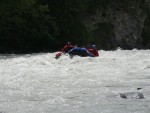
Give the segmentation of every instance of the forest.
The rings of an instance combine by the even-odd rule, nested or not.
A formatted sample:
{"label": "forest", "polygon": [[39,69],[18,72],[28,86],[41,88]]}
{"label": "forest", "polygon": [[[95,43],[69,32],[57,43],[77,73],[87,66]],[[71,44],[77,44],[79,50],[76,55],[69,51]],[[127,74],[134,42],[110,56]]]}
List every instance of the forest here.
{"label": "forest", "polygon": [[133,48],[142,49],[150,49],[150,4],[149,0],[87,0],[1,0],[0,5],[0,54],[9,53],[21,54],[24,53],[47,52],[51,52],[58,51],[69,41],[73,44],[77,44],[80,46],[86,46],[90,44],[96,44],[98,49],[109,50],[114,50],[119,47],[123,49],[135,49]]}

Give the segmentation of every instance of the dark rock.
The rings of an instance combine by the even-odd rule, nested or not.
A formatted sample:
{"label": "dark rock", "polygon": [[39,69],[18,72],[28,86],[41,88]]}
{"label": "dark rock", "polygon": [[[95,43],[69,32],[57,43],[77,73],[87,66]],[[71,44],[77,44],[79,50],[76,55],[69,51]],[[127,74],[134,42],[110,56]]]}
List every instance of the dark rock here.
{"label": "dark rock", "polygon": [[137,90],[141,90],[143,88],[137,88]]}
{"label": "dark rock", "polygon": [[126,95],[124,94],[120,94],[120,97],[123,98],[127,99]]}
{"label": "dark rock", "polygon": [[144,95],[140,92],[127,92],[125,93],[120,93],[120,97],[126,99],[144,99]]}

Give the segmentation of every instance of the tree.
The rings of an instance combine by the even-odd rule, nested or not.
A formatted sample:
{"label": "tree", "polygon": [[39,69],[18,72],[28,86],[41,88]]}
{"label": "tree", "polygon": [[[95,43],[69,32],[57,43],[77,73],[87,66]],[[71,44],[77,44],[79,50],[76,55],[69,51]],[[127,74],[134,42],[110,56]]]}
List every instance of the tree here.
{"label": "tree", "polygon": [[53,37],[54,36],[57,34],[56,31],[56,25],[52,17],[48,14],[49,10],[47,5],[45,5],[37,4],[36,0],[4,0],[6,1],[3,0],[0,5],[1,6],[2,6],[0,10],[0,49],[1,52],[6,51],[28,52],[38,51],[40,50],[47,49],[53,46],[53,42],[55,41]]}

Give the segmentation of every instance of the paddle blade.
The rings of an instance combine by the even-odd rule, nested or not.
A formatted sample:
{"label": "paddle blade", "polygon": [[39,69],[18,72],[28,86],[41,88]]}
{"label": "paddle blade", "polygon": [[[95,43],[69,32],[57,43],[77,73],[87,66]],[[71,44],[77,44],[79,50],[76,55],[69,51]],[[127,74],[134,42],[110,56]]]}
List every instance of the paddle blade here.
{"label": "paddle blade", "polygon": [[64,53],[60,52],[56,54],[55,57],[57,59]]}

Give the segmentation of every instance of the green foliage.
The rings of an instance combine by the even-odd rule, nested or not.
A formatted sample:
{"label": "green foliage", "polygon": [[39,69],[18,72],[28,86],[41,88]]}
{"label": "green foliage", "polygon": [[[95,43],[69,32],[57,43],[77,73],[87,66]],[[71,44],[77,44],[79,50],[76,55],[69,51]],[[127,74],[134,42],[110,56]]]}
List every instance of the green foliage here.
{"label": "green foliage", "polygon": [[25,51],[23,52],[32,51],[36,51],[47,48],[52,46],[55,40],[53,38],[54,35],[56,35],[56,30],[57,28],[55,23],[50,15],[48,15],[49,10],[47,5],[41,5],[37,4],[35,0],[16,0],[12,2],[11,0],[6,0],[8,1],[3,1],[1,4],[3,7],[0,13],[0,44],[1,46],[0,51],[13,51],[20,52]]}
{"label": "green foliage", "polygon": [[84,7],[85,0],[82,1],[78,0],[61,0],[57,1],[51,0],[47,0],[46,3],[48,3],[50,9],[52,13],[51,13],[55,18],[55,20],[59,28],[61,35],[58,39],[59,40],[63,43],[65,43],[67,41],[71,41],[75,43],[80,42],[82,40],[85,30],[82,21],[82,14],[83,16],[85,9],[85,5]]}
{"label": "green foliage", "polygon": [[113,36],[114,31],[113,27],[110,23],[106,23],[105,22],[97,24],[96,29],[95,28],[92,32],[91,30],[91,34],[90,34],[92,38],[91,37],[91,42],[94,42],[97,46],[98,48],[105,49],[111,49],[112,45],[111,44],[113,43],[111,43]]}
{"label": "green foliage", "polygon": [[[90,23],[85,24],[85,20],[92,16],[96,14],[97,9],[104,14],[109,9],[116,11],[123,11],[133,16],[139,13],[135,10],[139,7],[146,11],[147,14],[150,15],[150,6],[148,3],[146,8],[139,4],[143,4],[144,0],[130,0],[132,1],[126,0],[1,0],[0,5],[0,53],[13,52],[17,53],[34,52],[39,52],[45,50],[57,50],[61,48],[68,40],[75,44],[77,43],[80,45],[87,45],[92,42],[97,44],[99,49],[112,49],[112,44],[114,33],[113,27],[111,23],[103,22],[94,24],[95,29],[90,29]],[[143,44],[147,44],[150,40],[148,39],[149,33],[149,22],[150,18],[148,18],[146,22],[146,26],[143,31],[142,38],[143,36]],[[94,22],[95,20],[89,22]]]}
{"label": "green foliage", "polygon": [[145,48],[150,48],[150,16],[148,16],[145,22],[144,26],[145,26],[142,32],[143,44]]}

